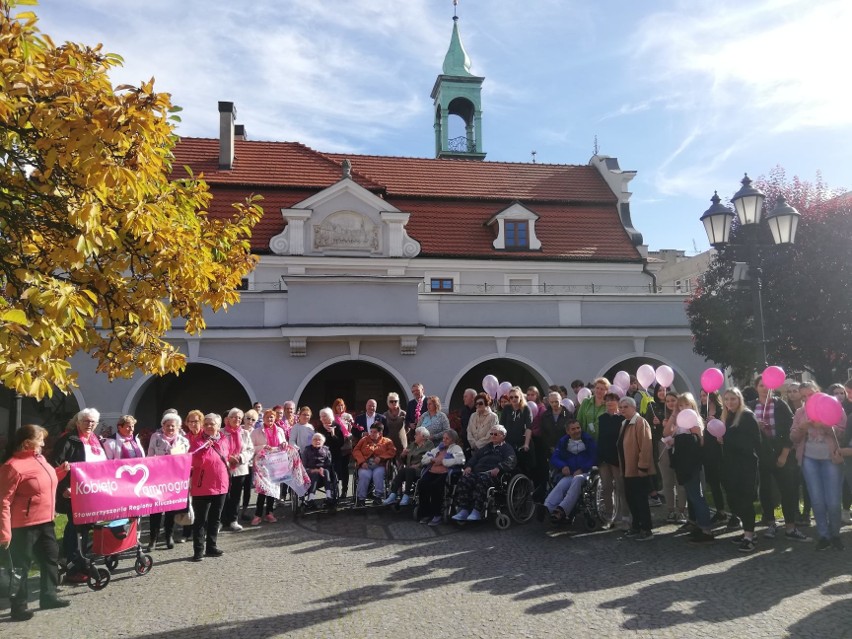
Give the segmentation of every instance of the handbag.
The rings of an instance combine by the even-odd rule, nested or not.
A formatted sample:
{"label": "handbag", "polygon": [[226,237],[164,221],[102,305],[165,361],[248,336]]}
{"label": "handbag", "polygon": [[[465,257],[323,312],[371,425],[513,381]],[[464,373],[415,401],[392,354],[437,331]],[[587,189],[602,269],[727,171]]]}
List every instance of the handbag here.
{"label": "handbag", "polygon": [[175,524],[181,526],[192,526],[195,520],[194,511],[192,504],[192,499],[190,495],[188,498],[188,505],[186,510],[176,513],[174,520]]}
{"label": "handbag", "polygon": [[10,549],[7,547],[3,556],[5,560],[0,566],[0,598],[10,598],[18,593],[24,576],[22,569],[15,568],[13,563]]}

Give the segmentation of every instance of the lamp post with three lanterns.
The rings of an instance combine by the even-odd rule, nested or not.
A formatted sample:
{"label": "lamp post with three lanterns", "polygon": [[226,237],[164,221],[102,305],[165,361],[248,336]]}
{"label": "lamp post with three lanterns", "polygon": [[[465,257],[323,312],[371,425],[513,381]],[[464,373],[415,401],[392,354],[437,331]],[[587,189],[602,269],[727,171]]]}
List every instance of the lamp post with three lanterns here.
{"label": "lamp post with three lanterns", "polygon": [[[733,250],[735,255],[744,252],[748,270],[747,277],[751,279],[752,285],[756,338],[761,347],[762,367],[767,367],[767,358],[761,287],[762,267],[762,250],[777,246],[789,246],[794,244],[800,215],[796,209],[788,204],[782,194],[771,212],[763,216],[765,194],[752,186],[747,173],[741,182],[742,186],[732,199],[736,212],[721,204],[717,191],[711,199],[712,205],[701,216],[710,244],[719,251]],[[773,244],[763,242],[760,237],[762,218],[771,233]],[[730,239],[733,223],[736,218],[738,228],[735,242]]]}

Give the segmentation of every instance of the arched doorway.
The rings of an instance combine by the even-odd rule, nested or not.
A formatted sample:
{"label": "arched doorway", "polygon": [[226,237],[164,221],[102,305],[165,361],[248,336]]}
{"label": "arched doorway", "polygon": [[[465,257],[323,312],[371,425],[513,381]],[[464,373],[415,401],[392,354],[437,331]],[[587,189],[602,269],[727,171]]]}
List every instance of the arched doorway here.
{"label": "arched doorway", "polygon": [[223,414],[231,408],[236,407],[246,410],[251,407],[252,401],[244,387],[228,372],[213,365],[200,363],[190,363],[180,375],[171,374],[160,377],[151,378],[145,386],[132,412],[137,419],[140,428],[158,428],[161,416],[166,409],[173,408],[183,417],[192,409],[198,409],[205,413],[213,412]]}
{"label": "arched doorway", "polygon": [[389,392],[397,392],[404,404],[407,396],[405,390],[393,376],[378,365],[360,360],[349,360],[332,364],[315,375],[305,386],[298,399],[298,406],[311,406],[315,419],[320,409],[331,405],[335,398],[342,398],[345,402],[348,410],[353,416],[363,412],[366,402],[370,399],[375,399],[378,404],[378,411],[383,412],[387,409],[386,398]]}
{"label": "arched doorway", "polygon": [[501,382],[506,381],[511,382],[513,386],[518,386],[524,390],[530,386],[536,386],[543,393],[547,390],[547,384],[542,376],[526,364],[509,358],[497,358],[478,363],[463,374],[452,390],[448,411],[459,411],[463,404],[463,394],[465,389],[472,388],[478,391],[482,390],[482,381],[484,377],[490,374],[495,376]]}

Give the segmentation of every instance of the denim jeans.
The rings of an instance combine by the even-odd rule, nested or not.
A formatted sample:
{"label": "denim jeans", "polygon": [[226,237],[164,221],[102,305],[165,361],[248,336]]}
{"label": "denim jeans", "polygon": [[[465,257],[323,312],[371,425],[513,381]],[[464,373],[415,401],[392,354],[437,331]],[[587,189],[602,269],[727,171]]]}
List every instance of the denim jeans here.
{"label": "denim jeans", "polygon": [[577,476],[570,475],[562,477],[546,498],[544,504],[550,512],[553,512],[557,506],[561,507],[566,515],[570,515],[580,496],[583,485],[587,479],[586,475],[582,474]]}
{"label": "denim jeans", "polygon": [[684,484],[688,501],[694,512],[696,524],[703,530],[708,531],[711,527],[711,517],[709,508],[704,497],[699,472],[695,472],[693,476]]}
{"label": "denim jeans", "polygon": [[838,537],[841,524],[841,496],[843,476],[843,466],[833,463],[830,459],[821,460],[804,457],[802,464],[802,472],[804,476],[819,537],[823,539]]}
{"label": "denim jeans", "polygon": [[385,488],[384,483],[385,473],[385,469],[384,465],[378,465],[371,469],[358,468],[358,477],[357,498],[361,500],[365,500],[367,496],[371,480],[374,485],[374,493],[377,498],[383,498]]}

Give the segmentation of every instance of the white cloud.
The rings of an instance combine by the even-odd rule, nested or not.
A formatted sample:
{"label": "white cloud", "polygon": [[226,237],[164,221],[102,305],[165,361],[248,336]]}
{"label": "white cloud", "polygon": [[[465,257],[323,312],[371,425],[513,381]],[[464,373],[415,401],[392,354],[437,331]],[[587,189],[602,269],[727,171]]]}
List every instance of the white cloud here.
{"label": "white cloud", "polygon": [[[833,0],[817,3],[807,0],[765,0],[758,3],[709,3],[679,2],[675,10],[653,13],[641,21],[624,52],[632,51],[638,82],[673,115],[673,128],[686,131],[677,147],[658,165],[653,181],[660,193],[671,195],[703,193],[720,180],[716,170],[726,169],[726,162],[755,143],[809,129],[849,130],[852,125],[851,90],[841,70],[852,57],[852,2]],[[627,113],[641,109],[643,102],[638,102],[621,108]]]}

